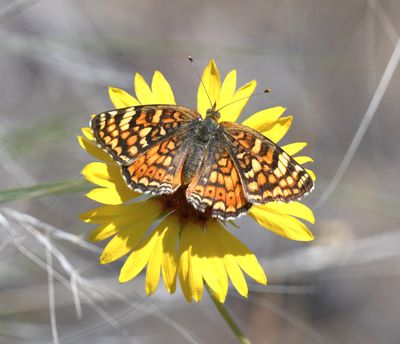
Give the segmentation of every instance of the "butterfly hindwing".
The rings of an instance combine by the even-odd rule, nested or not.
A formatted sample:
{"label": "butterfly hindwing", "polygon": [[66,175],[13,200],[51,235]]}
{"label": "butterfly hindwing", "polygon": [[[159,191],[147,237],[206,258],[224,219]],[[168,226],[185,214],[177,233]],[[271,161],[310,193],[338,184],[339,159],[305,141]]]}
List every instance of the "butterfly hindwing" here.
{"label": "butterfly hindwing", "polygon": [[209,143],[206,150],[201,164],[189,185],[186,191],[187,200],[197,209],[203,212],[209,207],[211,208],[211,215],[222,220],[226,220],[233,219],[245,213],[250,208],[251,204],[246,200],[238,172],[232,159],[229,155],[223,140],[217,134]]}
{"label": "butterfly hindwing", "polygon": [[150,193],[155,195],[168,194],[175,192],[182,182],[182,169],[189,149],[188,140],[184,138],[189,135],[175,135],[153,146],[145,152],[139,155],[135,161],[131,164],[122,166],[122,172],[127,184],[132,189],[144,193]]}
{"label": "butterfly hindwing", "polygon": [[300,198],[310,191],[313,186],[313,182],[310,176],[301,165],[300,165],[277,145],[256,131],[248,127],[236,123],[226,122],[220,123],[224,131],[227,140],[230,153],[234,160],[240,174],[246,197],[249,202],[257,204],[264,204],[268,202],[275,201],[289,202]]}
{"label": "butterfly hindwing", "polygon": [[158,143],[168,139],[179,132],[185,132],[198,122],[200,115],[194,111],[183,106],[167,105],[143,105],[108,111],[95,115],[92,119],[90,125],[94,136],[98,144],[116,160],[119,164],[124,165],[132,164],[137,157]]}

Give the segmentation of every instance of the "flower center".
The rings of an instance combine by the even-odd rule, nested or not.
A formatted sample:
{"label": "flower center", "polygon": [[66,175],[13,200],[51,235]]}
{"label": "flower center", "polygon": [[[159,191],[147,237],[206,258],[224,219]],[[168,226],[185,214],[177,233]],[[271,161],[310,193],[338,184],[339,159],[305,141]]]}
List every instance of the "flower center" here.
{"label": "flower center", "polygon": [[212,218],[211,213],[211,208],[208,207],[205,212],[201,212],[197,210],[187,201],[186,196],[186,190],[187,186],[179,188],[174,194],[165,195],[159,196],[166,210],[170,211],[174,211],[178,216],[180,218],[184,221],[188,220],[195,221],[203,223]]}

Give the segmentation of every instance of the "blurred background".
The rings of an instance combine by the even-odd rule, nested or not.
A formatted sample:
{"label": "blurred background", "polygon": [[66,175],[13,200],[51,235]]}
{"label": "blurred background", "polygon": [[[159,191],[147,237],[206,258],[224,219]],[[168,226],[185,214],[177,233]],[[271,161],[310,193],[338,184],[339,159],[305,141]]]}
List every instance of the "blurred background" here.
{"label": "blurred background", "polygon": [[95,246],[84,241],[91,227],[79,221],[79,214],[94,207],[94,203],[84,197],[85,187],[78,181],[82,167],[92,159],[77,144],[76,137],[87,124],[91,114],[111,108],[107,88],[113,86],[131,91],[134,72],[141,72],[149,82],[155,69],[160,70],[171,83],[178,103],[195,107],[198,80],[186,56],[191,53],[201,70],[214,57],[222,75],[237,67],[239,85],[256,78],[260,89],[273,88],[271,95],[251,99],[241,119],[263,108],[281,105],[295,116],[292,128],[282,143],[308,141],[305,153],[315,158],[313,168],[317,175],[316,190],[304,201],[314,210],[317,221],[311,228],[317,239],[310,243],[293,242],[274,235],[244,217],[239,220],[241,228],[234,233],[257,254],[269,278],[269,287],[252,286],[248,301],[231,289],[226,304],[242,329],[254,343],[399,343],[400,233],[399,229],[400,183],[399,99],[400,79],[399,63],[400,2],[396,0],[335,0],[180,1],[2,0],[0,4],[0,153],[0,277],[0,343],[232,343],[234,338],[206,294],[200,304],[187,304],[179,292],[169,296],[162,285],[151,299],[145,296],[143,274],[130,283],[118,285],[118,271],[122,262],[99,267],[98,259],[103,245]]}

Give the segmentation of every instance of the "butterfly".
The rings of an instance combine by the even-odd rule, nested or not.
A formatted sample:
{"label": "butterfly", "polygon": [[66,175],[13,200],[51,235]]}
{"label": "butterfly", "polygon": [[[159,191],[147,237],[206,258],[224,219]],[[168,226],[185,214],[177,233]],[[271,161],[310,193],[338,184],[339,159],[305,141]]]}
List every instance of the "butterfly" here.
{"label": "butterfly", "polygon": [[92,117],[90,125],[97,144],[105,151],[121,166],[122,174],[129,188],[142,193],[158,195],[175,193],[180,187],[184,187],[187,201],[200,212],[211,211],[211,216],[224,221],[234,219],[246,213],[253,204],[263,204],[274,201],[289,202],[300,198],[312,190],[313,182],[306,170],[276,144],[255,130],[241,124],[229,122],[218,122],[220,114],[214,107],[208,110],[205,119],[197,112],[184,106],[176,105],[140,105],[100,113]]}

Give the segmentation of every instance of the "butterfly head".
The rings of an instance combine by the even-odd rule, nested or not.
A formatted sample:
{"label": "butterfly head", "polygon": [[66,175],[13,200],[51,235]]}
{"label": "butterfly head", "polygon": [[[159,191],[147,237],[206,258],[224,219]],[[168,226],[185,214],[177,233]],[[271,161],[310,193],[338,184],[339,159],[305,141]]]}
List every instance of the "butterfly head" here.
{"label": "butterfly head", "polygon": [[211,118],[218,122],[218,120],[219,120],[221,116],[218,110],[215,109],[215,104],[213,107],[207,110],[206,115],[206,116]]}

